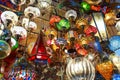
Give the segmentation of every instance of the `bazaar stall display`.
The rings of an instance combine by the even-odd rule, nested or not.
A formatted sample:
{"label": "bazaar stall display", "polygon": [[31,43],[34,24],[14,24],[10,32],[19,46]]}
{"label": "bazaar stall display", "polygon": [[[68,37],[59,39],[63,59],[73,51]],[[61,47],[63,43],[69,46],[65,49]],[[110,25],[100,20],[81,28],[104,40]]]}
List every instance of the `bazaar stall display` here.
{"label": "bazaar stall display", "polygon": [[0,0],[0,80],[120,80],[120,22],[120,1],[114,0],[116,1],[110,0]]}

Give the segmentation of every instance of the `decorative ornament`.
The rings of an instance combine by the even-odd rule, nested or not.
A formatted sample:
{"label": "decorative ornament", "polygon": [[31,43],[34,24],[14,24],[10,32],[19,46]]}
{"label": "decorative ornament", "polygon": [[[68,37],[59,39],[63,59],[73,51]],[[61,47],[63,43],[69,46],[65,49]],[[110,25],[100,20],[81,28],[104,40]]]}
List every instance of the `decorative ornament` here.
{"label": "decorative ornament", "polygon": [[49,24],[50,22],[50,25],[55,26],[55,23],[57,23],[62,19],[58,16],[54,15],[50,18]]}
{"label": "decorative ornament", "polygon": [[97,5],[101,3],[103,1],[101,0],[83,0],[85,1],[89,4],[92,5]]}
{"label": "decorative ornament", "polygon": [[85,9],[83,10],[87,12],[90,11],[90,5],[86,2],[81,2],[80,7],[81,5],[81,8]]}
{"label": "decorative ornament", "polygon": [[101,7],[100,6],[92,5],[91,6],[91,10],[96,11],[100,11],[101,9]]}
{"label": "decorative ornament", "polygon": [[20,36],[19,39],[22,40],[26,38],[27,37],[27,33],[26,29],[20,26],[13,26],[15,27],[11,27],[11,31],[13,36]]}
{"label": "decorative ornament", "polygon": [[120,21],[117,21],[116,26],[115,24],[115,28],[119,31],[120,31]]}
{"label": "decorative ornament", "polygon": [[2,40],[0,40],[0,59],[3,59],[10,55],[11,51],[11,49],[8,43]]}
{"label": "decorative ornament", "polygon": [[106,13],[105,16],[105,22],[107,26],[114,26],[116,22],[115,18],[116,19],[115,13],[113,12],[108,12],[110,13]]}
{"label": "decorative ornament", "polygon": [[66,73],[69,80],[94,80],[95,76],[95,69],[93,65],[90,61],[85,58],[79,57],[77,57],[73,59],[70,59],[67,65],[66,69]]}
{"label": "decorative ornament", "polygon": [[68,30],[70,27],[70,22],[66,19],[61,19],[59,23],[56,24],[56,26],[59,31]]}
{"label": "decorative ornament", "polygon": [[84,56],[88,54],[87,50],[86,50],[83,48],[79,48],[78,50],[77,48],[77,53]]}
{"label": "decorative ornament", "polygon": [[81,29],[84,30],[84,28],[88,26],[88,22],[85,18],[81,18],[77,20],[76,23],[76,27],[81,30]]}
{"label": "decorative ornament", "polygon": [[120,74],[114,74],[112,80],[120,80]]}
{"label": "decorative ornament", "polygon": [[120,36],[117,35],[112,37],[109,39],[109,44],[108,45],[109,49],[115,52],[115,56],[116,55],[120,56],[120,44],[119,39],[120,41]]}
{"label": "decorative ornament", "polygon": [[18,6],[20,6],[24,4],[25,4],[26,0],[10,0],[12,3]]}
{"label": "decorative ornament", "polygon": [[110,59],[113,63],[116,68],[115,68],[117,72],[120,72],[120,56],[114,55],[110,55],[109,57]]}
{"label": "decorative ornament", "polygon": [[24,15],[30,19],[39,17],[41,13],[40,12],[39,8],[30,6],[29,5],[26,9],[25,7],[24,14]]}
{"label": "decorative ornament", "polygon": [[14,12],[10,11],[4,11],[1,15],[1,19],[3,23],[5,26],[6,27],[10,26],[8,25],[11,24],[11,26],[12,26],[16,25],[18,21],[18,17]]}
{"label": "decorative ornament", "polygon": [[97,28],[93,26],[89,25],[91,26],[85,28],[84,31],[84,33],[88,36],[94,36],[97,32]]}
{"label": "decorative ornament", "polygon": [[14,50],[18,48],[18,43],[16,39],[12,37],[11,38],[11,45],[10,45],[12,50]]}
{"label": "decorative ornament", "polygon": [[74,10],[68,10],[65,14],[65,18],[71,21],[71,19],[75,21],[75,20],[77,17],[77,12]]}
{"label": "decorative ornament", "polygon": [[96,66],[97,71],[99,71],[99,72],[106,80],[110,80],[112,78],[113,70],[113,65],[111,61],[106,61],[108,62],[104,62],[97,65]]}

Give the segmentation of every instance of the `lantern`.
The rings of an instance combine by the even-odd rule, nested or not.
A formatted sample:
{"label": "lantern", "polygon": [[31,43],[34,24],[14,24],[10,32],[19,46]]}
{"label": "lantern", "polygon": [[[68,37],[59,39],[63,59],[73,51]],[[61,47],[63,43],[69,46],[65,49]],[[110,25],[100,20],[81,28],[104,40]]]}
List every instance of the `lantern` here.
{"label": "lantern", "polygon": [[37,5],[40,10],[42,11],[42,15],[43,15],[48,11],[50,11],[51,7],[52,0],[38,0],[38,5]]}
{"label": "lantern", "polygon": [[0,59],[3,59],[10,55],[11,51],[11,49],[8,43],[2,40],[0,40]]}
{"label": "lantern", "polygon": [[101,7],[99,6],[91,5],[91,10],[96,11],[100,11],[101,9]]}
{"label": "lantern", "polygon": [[120,74],[115,74],[114,73],[113,78],[112,80],[120,80]]}
{"label": "lantern", "polygon": [[66,30],[68,30],[70,27],[70,22],[69,21],[65,19],[61,19],[59,23],[58,22],[56,26],[59,31]]}
{"label": "lantern", "polygon": [[75,20],[77,16],[77,14],[75,10],[74,10],[68,10],[65,14],[65,18],[69,20],[72,20],[70,19]]}
{"label": "lantern", "polygon": [[116,68],[117,71],[120,72],[120,56],[114,55],[110,55],[109,59],[110,57],[110,59],[113,63]]}
{"label": "lantern", "polygon": [[84,9],[84,11],[87,11],[87,13],[90,9],[90,5],[86,2],[81,2],[80,6],[82,6],[80,7]]}
{"label": "lantern", "polygon": [[18,6],[20,6],[24,4],[25,4],[26,0],[10,0],[12,3]]}
{"label": "lantern", "polygon": [[57,23],[62,19],[58,16],[54,15],[50,18],[49,24],[50,22],[50,25],[55,26],[55,23]]}
{"label": "lantern", "polygon": [[85,1],[89,4],[92,5],[97,5],[101,3],[103,1],[101,0],[83,0]]}
{"label": "lantern", "polygon": [[30,6],[29,5],[26,9],[25,7],[24,14],[24,15],[30,19],[39,17],[40,16],[40,12],[39,8]]}
{"label": "lantern", "polygon": [[116,55],[120,56],[120,44],[119,39],[120,41],[120,36],[116,36],[118,35],[114,36],[109,39],[109,43],[108,46],[110,50],[114,51]]}
{"label": "lantern", "polygon": [[6,27],[8,27],[11,23],[11,27],[12,26],[16,25],[18,21],[18,17],[14,12],[10,11],[4,11],[1,15],[1,19],[2,21],[5,26]]}
{"label": "lantern", "polygon": [[120,30],[120,21],[118,21],[115,26],[115,27],[119,32]]}
{"label": "lantern", "polygon": [[110,80],[112,78],[113,70],[113,65],[111,61],[107,61],[99,64],[97,64],[96,68],[99,72],[106,80]]}
{"label": "lantern", "polygon": [[110,26],[114,26],[116,22],[115,18],[116,19],[115,13],[113,12],[108,12],[110,13],[106,13],[105,16],[105,21],[106,25]]}
{"label": "lantern", "polygon": [[15,27],[11,27],[11,31],[13,36],[17,36],[18,35],[21,37],[18,37],[22,40],[26,38],[27,37],[27,33],[26,29],[20,26],[13,26]]}
{"label": "lantern", "polygon": [[84,31],[84,33],[88,36],[92,35],[92,36],[97,33],[97,28],[93,26],[89,25],[91,26],[85,28]]}
{"label": "lantern", "polygon": [[77,20],[76,23],[76,27],[81,30],[83,31],[86,26],[88,26],[88,22],[85,18],[81,18]]}
{"label": "lantern", "polygon": [[90,61],[85,58],[79,57],[77,57],[73,59],[70,59],[68,63],[66,68],[66,72],[68,79],[69,80],[94,80],[95,76],[95,69],[93,65]]}

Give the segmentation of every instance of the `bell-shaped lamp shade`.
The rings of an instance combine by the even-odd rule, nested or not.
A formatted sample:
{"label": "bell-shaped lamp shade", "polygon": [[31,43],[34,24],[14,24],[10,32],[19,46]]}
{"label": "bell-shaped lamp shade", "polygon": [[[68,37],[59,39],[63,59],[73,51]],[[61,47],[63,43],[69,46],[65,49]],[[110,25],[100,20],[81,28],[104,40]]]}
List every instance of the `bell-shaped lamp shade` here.
{"label": "bell-shaped lamp shade", "polygon": [[50,19],[49,24],[53,26],[55,25],[55,23],[59,22],[61,19],[59,16],[53,15]]}
{"label": "bell-shaped lamp shade", "polygon": [[74,21],[75,20],[77,16],[77,12],[74,10],[68,10],[65,14],[65,18],[69,20],[70,20],[72,17]]}
{"label": "bell-shaped lamp shade", "polygon": [[44,9],[42,10],[46,9],[49,9],[50,5],[51,7],[52,0],[38,0],[38,6],[41,10]]}
{"label": "bell-shaped lamp shade", "polygon": [[24,15],[30,19],[32,18],[36,18],[40,16],[41,12],[40,14],[40,9],[36,7],[28,6],[29,7],[25,8],[24,13]]}
{"label": "bell-shaped lamp shade", "polygon": [[109,46],[110,50],[114,51],[116,55],[120,56],[120,36],[116,35],[117,36],[114,36],[109,39],[109,43],[108,48]]}
{"label": "bell-shaped lamp shade", "polygon": [[119,32],[120,30],[120,21],[118,21],[115,26],[115,27]]}
{"label": "bell-shaped lamp shade", "polygon": [[11,51],[11,48],[8,43],[2,40],[0,40],[0,59],[3,59],[10,55]]}
{"label": "bell-shaped lamp shade", "polygon": [[70,22],[66,19],[61,19],[59,23],[57,23],[57,26],[56,26],[58,30],[62,31],[63,30],[68,30],[70,27]]}

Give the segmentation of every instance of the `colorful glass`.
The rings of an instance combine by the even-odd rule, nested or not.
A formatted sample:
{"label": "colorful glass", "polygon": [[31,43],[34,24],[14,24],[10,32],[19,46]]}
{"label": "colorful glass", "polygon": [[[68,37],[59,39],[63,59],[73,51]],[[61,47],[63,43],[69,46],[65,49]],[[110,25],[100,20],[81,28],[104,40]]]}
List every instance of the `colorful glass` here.
{"label": "colorful glass", "polygon": [[49,23],[51,24],[49,25],[53,25],[51,26],[55,25],[55,23],[59,22],[61,19],[59,16],[53,15],[50,19]]}
{"label": "colorful glass", "polygon": [[8,43],[2,40],[0,40],[0,59],[3,59],[10,55],[11,51],[11,48]]}
{"label": "colorful glass", "polygon": [[86,2],[81,2],[80,7],[81,5],[81,9],[82,7],[85,11],[89,11],[90,9],[90,5]]}
{"label": "colorful glass", "polygon": [[112,80],[120,80],[120,74],[115,74],[114,73],[113,78]]}
{"label": "colorful glass", "polygon": [[113,72],[113,67],[114,67],[111,61],[107,61],[102,63],[101,63],[97,65],[96,66],[97,71],[107,80],[111,80]]}
{"label": "colorful glass", "polygon": [[57,28],[57,29],[61,31],[64,30],[68,30],[70,27],[70,22],[66,19],[61,19],[59,23],[58,22],[56,26]]}

